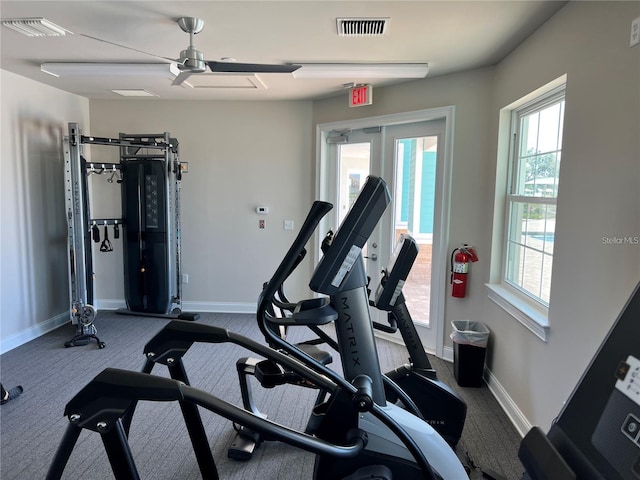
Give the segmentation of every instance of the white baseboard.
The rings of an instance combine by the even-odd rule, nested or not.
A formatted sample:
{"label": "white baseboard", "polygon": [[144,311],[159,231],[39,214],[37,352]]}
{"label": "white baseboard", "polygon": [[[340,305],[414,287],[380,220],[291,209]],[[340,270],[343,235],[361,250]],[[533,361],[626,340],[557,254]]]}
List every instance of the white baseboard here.
{"label": "white baseboard", "polygon": [[[532,427],[532,426],[513,400],[508,393],[489,369],[485,368],[484,377],[490,391],[518,432],[523,437]],[[398,344],[403,344],[402,339],[396,336],[382,332],[376,331],[376,336]],[[453,363],[454,359],[454,351],[452,347],[446,346],[443,349],[443,354],[442,359]]]}
{"label": "white baseboard", "polygon": [[[182,302],[182,310],[185,312],[201,312],[224,313],[240,313],[255,314],[257,307],[255,303],[212,302],[186,301],[188,302]],[[126,308],[126,301],[118,299],[98,299],[95,306],[98,311],[102,310],[116,310],[122,308]]]}
{"label": "white baseboard", "polygon": [[383,339],[399,345],[404,345],[402,338],[396,335],[385,332],[378,330],[374,330],[374,333],[375,337]]}
{"label": "white baseboard", "polygon": [[122,308],[126,308],[126,303],[124,300],[110,299],[97,299],[94,305],[99,313],[100,310],[116,310]]}
{"label": "white baseboard", "polygon": [[34,339],[71,321],[68,312],[64,312],[53,317],[43,322],[37,324],[7,338],[2,340],[0,343],[0,354],[7,352]]}
{"label": "white baseboard", "polygon": [[454,362],[454,352],[452,347],[445,346],[443,349],[443,355],[442,359],[452,363]]}
{"label": "white baseboard", "polygon": [[190,301],[182,303],[182,310],[186,312],[202,312],[225,313],[232,313],[255,314],[258,306],[254,303],[248,303],[216,302],[198,302]]}
{"label": "white baseboard", "polygon": [[532,427],[532,425],[518,407],[508,393],[489,369],[485,368],[485,379],[490,390],[522,438]]}
{"label": "white baseboard", "polygon": [[[403,339],[400,336],[392,334],[377,330],[373,330],[376,337],[395,343],[399,345],[404,345]],[[453,348],[444,346],[443,351],[443,357],[438,357],[453,364]],[[435,352],[426,349],[428,354],[435,355]]]}
{"label": "white baseboard", "polygon": [[[485,369],[485,379],[489,389],[522,437],[533,427],[504,388],[489,369]],[[70,321],[68,312],[65,312],[0,341],[0,354],[7,352],[54,329],[59,327]],[[256,313],[256,305],[252,303],[205,302],[183,302],[183,310],[195,312],[238,313],[251,314]],[[96,309],[113,310],[127,307],[123,300],[103,299],[96,302]],[[444,347],[442,359],[453,362],[453,347]],[[376,332],[376,336],[398,343],[402,342],[398,337],[380,332]]]}
{"label": "white baseboard", "polygon": [[[0,354],[7,352],[67,323],[71,321],[68,312],[64,312],[43,322],[37,324],[7,338],[2,338],[0,342]],[[182,306],[183,311],[188,312],[240,313],[247,314],[255,314],[257,308],[255,303],[200,302],[183,302]],[[119,299],[96,299],[95,306],[98,312],[101,310],[116,310],[122,308],[126,308],[126,301]]]}

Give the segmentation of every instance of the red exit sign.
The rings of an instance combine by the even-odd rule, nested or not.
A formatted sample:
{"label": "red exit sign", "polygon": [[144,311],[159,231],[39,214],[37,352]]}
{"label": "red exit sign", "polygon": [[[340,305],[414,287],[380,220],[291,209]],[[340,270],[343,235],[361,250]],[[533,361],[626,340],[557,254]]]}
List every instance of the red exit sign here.
{"label": "red exit sign", "polygon": [[367,84],[368,85],[360,85],[353,87],[349,91],[349,107],[353,107],[367,105],[372,105],[372,86]]}

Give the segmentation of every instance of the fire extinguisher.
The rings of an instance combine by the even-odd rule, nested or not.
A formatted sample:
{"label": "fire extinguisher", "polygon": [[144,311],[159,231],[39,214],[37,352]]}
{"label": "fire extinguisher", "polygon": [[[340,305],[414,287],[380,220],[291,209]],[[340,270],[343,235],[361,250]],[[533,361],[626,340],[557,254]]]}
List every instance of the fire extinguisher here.
{"label": "fire extinguisher", "polygon": [[464,298],[466,294],[466,288],[469,270],[469,262],[475,262],[479,260],[472,246],[464,244],[462,246],[453,250],[451,257],[451,273],[450,282],[452,285],[452,296],[458,298]]}

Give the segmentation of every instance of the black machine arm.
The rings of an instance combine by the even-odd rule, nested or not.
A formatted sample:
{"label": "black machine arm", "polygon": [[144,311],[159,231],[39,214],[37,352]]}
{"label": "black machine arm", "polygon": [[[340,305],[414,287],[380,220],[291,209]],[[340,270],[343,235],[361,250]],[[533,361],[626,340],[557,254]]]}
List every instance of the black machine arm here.
{"label": "black machine arm", "polygon": [[[323,373],[317,373],[307,365],[288,355],[230,331],[217,327],[196,323],[180,321],[172,321],[148,343],[145,349],[145,353],[159,363],[166,363],[170,359],[178,358],[185,354],[191,345],[196,342],[220,343],[231,342],[276,362],[306,378],[317,386],[328,391],[334,390],[337,386],[355,396],[360,393],[356,387],[331,370],[321,365],[317,368]],[[390,418],[384,410],[374,404],[371,407],[371,412],[393,431],[405,444],[416,460],[423,472],[431,472],[431,468],[424,454],[406,432]],[[258,431],[263,431],[248,424],[221,413],[225,417]],[[273,438],[278,438],[269,431],[265,433]],[[185,392],[187,387],[183,385],[181,391]],[[240,410],[245,414],[250,415],[244,410]]]}
{"label": "black machine arm", "polygon": [[336,385],[325,376],[311,371],[294,358],[264,345],[225,329],[208,325],[176,320],[171,322],[152,339],[147,344],[144,349],[144,353],[155,362],[165,364],[170,363],[183,356],[194,343],[233,343],[243,347],[261,356],[271,359],[296,373],[304,376],[317,386],[332,391]]}
{"label": "black machine arm", "polygon": [[176,401],[183,400],[183,396],[180,383],[166,378],[147,375],[140,373],[107,368],[98,375],[69,401],[65,408],[64,414],[69,417],[71,422],[83,428],[95,431],[106,432],[115,425],[117,419],[121,417],[134,401],[139,400],[166,401]]}
{"label": "black machine arm", "polygon": [[[366,434],[357,430],[349,434],[346,445],[337,445],[294,430],[285,426],[252,414],[212,395],[174,380],[137,372],[108,368],[98,375],[67,404],[65,412],[71,424],[55,456],[47,475],[47,480],[59,480],[82,428],[99,432],[102,436],[116,479],[121,480],[135,480],[139,478],[120,420],[130,406],[140,400],[157,401],[181,401],[200,406],[235,422],[276,439],[314,453],[339,458],[349,458],[358,455],[366,445]],[[219,479],[212,459],[208,472],[203,472],[204,478]],[[205,435],[199,441],[207,442]]]}
{"label": "black machine arm", "polygon": [[267,309],[268,305],[275,297],[278,290],[300,261],[299,257],[302,253],[306,244],[313,234],[319,222],[333,207],[329,202],[315,201],[311,209],[301,227],[298,235],[287,252],[283,260],[263,291],[259,302],[258,313]]}
{"label": "black machine arm", "polygon": [[388,312],[387,318],[388,322],[387,326],[376,321],[372,321],[373,327],[377,330],[387,333],[392,334],[396,333],[398,329],[398,325],[395,317],[392,312]]}
{"label": "black machine arm", "polygon": [[[337,314],[326,299],[322,298],[305,300],[295,304],[288,302],[283,292],[283,284],[300,263],[306,252],[305,247],[321,220],[333,207],[329,202],[316,201],[312,206],[296,238],[272,277],[266,284],[259,298],[257,313],[257,319],[260,330],[269,344],[289,352],[294,357],[315,369],[317,366],[309,356],[297,349],[292,349],[290,344],[283,340],[281,336],[271,327],[278,325],[306,325],[312,327],[330,322],[337,318]],[[285,302],[282,306],[293,312],[291,317],[276,317],[273,313],[272,305],[279,306],[280,299]]]}
{"label": "black machine arm", "polygon": [[297,431],[264,418],[252,414],[243,409],[239,408],[205,392],[188,386],[183,386],[185,399],[233,421],[277,440],[320,455],[326,455],[339,458],[347,458],[355,456],[366,446],[366,437],[359,435],[350,435],[348,440],[353,443],[344,446],[336,445]]}

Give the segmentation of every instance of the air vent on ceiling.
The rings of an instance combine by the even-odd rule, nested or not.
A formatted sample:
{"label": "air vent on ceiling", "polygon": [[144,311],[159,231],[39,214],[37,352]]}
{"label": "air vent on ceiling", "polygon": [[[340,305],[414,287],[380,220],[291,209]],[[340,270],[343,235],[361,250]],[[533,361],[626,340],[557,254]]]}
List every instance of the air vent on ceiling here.
{"label": "air vent on ceiling", "polygon": [[26,36],[32,37],[55,36],[63,36],[71,32],[41,17],[36,18],[1,19],[3,25]]}
{"label": "air vent on ceiling", "polygon": [[356,37],[365,36],[369,37],[376,36],[380,36],[384,35],[390,20],[389,18],[337,18],[337,30],[339,36]]}

